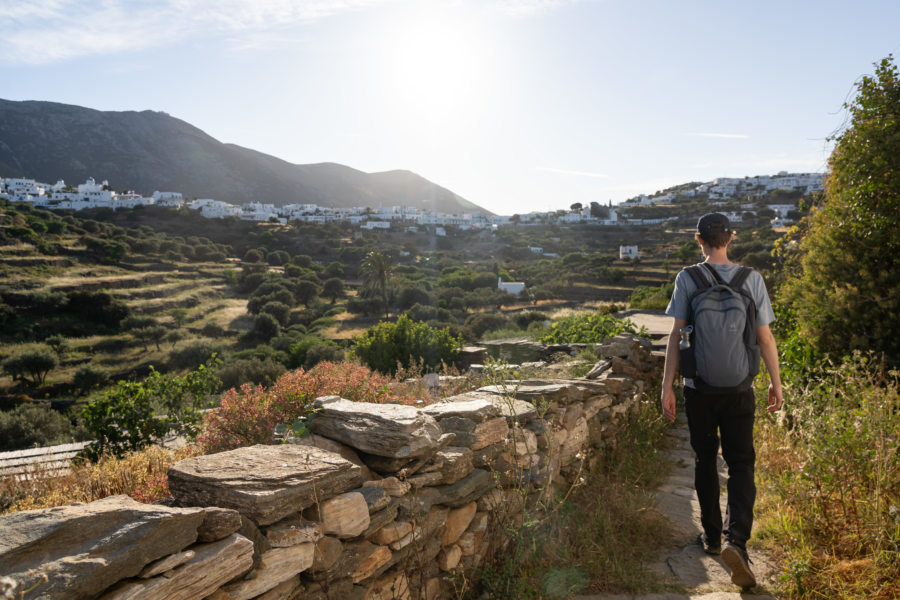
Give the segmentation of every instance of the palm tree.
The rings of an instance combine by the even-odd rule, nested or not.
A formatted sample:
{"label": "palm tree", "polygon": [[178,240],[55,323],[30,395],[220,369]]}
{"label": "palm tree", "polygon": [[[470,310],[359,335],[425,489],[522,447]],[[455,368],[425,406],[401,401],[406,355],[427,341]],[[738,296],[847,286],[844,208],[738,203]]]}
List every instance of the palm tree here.
{"label": "palm tree", "polygon": [[388,302],[392,271],[391,257],[379,250],[369,251],[361,263],[360,270],[363,280],[363,293],[367,296],[381,296],[384,306],[384,313],[387,317],[388,309]]}

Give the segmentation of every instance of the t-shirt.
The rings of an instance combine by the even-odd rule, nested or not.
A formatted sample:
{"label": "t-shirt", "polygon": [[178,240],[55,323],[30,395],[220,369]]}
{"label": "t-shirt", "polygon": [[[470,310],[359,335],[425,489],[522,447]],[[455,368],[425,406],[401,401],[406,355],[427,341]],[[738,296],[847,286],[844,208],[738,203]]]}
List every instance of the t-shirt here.
{"label": "t-shirt", "polygon": [[[767,325],[774,321],[775,317],[764,281],[761,275],[754,269],[747,278],[743,287],[750,295],[753,300],[757,310],[757,326]],[[689,315],[689,301],[697,288],[691,276],[683,270],[676,276],[674,292],[665,312],[667,315],[680,319],[687,320]],[[730,282],[736,273],[740,265],[733,263],[727,265],[706,263],[714,268],[724,282]],[[703,266],[701,270],[703,274],[712,284],[716,283]],[[692,379],[684,378],[685,387],[694,387]]]}

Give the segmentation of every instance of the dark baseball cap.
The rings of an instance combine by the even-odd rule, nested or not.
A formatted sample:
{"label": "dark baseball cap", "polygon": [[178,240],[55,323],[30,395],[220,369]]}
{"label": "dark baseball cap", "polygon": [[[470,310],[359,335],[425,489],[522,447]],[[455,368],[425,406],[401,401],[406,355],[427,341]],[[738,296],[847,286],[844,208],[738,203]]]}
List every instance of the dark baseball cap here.
{"label": "dark baseball cap", "polygon": [[697,230],[702,237],[716,232],[731,232],[729,221],[725,215],[718,213],[708,213],[699,218],[697,225]]}

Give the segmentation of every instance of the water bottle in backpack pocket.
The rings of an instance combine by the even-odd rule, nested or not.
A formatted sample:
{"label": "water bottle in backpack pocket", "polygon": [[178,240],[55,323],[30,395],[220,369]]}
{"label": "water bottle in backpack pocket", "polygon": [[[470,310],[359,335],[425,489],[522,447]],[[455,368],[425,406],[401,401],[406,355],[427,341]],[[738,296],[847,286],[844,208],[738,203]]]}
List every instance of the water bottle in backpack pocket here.
{"label": "water bottle in backpack pocket", "polygon": [[696,376],[696,367],[693,350],[691,343],[691,338],[693,331],[693,325],[688,325],[680,330],[680,334],[681,338],[679,342],[679,362],[681,369],[681,374],[685,377],[692,378]]}

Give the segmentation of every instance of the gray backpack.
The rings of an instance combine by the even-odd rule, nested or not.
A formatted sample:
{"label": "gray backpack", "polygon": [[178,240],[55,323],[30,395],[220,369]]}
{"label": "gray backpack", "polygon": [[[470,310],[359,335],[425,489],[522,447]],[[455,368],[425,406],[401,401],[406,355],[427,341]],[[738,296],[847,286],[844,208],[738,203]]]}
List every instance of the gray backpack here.
{"label": "gray backpack", "polygon": [[[698,288],[689,300],[688,324],[693,327],[688,345],[682,344],[680,357],[682,376],[692,379],[697,390],[713,393],[732,393],[750,389],[754,378],[759,372],[760,349],[757,343],[756,328],[757,311],[754,300],[742,287],[753,270],[747,267],[740,267],[730,282],[725,283],[716,270],[705,262],[685,269]],[[702,272],[704,268],[709,272],[715,283],[711,283]]]}

